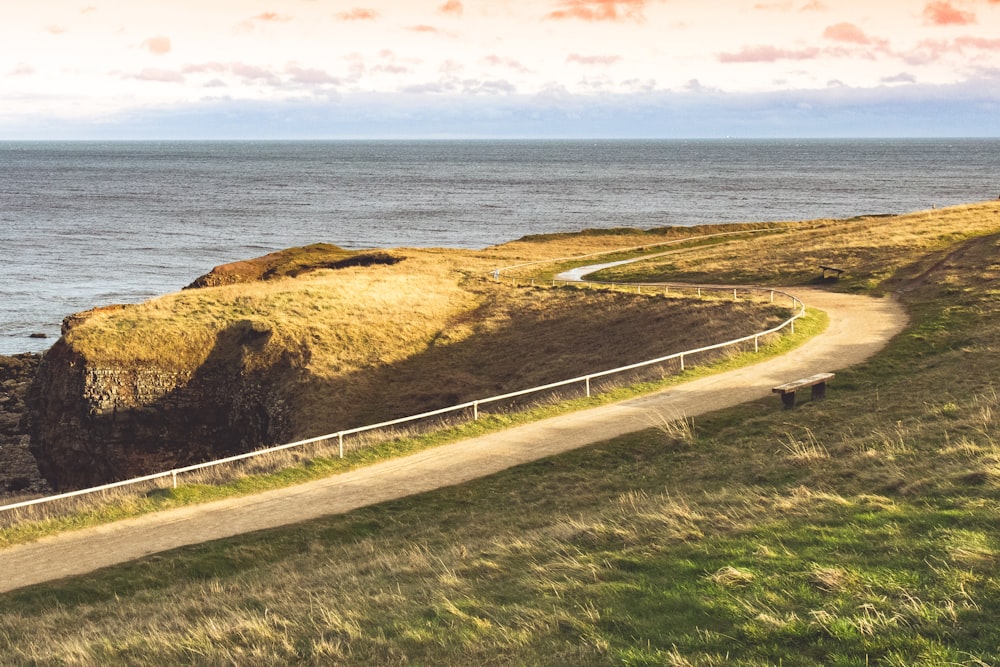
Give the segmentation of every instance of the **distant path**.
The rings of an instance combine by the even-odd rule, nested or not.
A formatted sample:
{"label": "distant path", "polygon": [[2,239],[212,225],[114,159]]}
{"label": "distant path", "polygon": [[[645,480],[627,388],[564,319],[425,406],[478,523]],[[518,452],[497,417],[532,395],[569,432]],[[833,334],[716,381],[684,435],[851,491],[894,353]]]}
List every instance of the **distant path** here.
{"label": "distant path", "polygon": [[[742,368],[699,379],[648,396],[564,415],[443,446],[313,482],[251,496],[171,510],[80,531],[64,533],[0,551],[0,592],[89,572],[178,547],[309,520],[477,479],[520,464],[651,427],[657,414],[668,417],[695,416],[771,395],[771,387],[786,381],[854,365],[877,353],[907,324],[906,312],[893,300],[802,289],[786,289],[811,307],[826,311],[830,319],[829,328],[790,353]],[[836,381],[829,398],[836,401]],[[773,409],[782,409],[776,398]]]}

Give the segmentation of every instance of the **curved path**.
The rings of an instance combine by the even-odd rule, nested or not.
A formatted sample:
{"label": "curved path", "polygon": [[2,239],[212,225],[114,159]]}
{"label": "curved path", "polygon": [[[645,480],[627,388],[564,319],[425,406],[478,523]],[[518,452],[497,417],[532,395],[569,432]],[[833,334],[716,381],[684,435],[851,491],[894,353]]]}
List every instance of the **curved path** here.
{"label": "curved path", "polygon": [[89,572],[173,548],[304,521],[483,477],[513,466],[650,427],[657,415],[676,417],[702,414],[771,395],[771,387],[789,380],[853,365],[875,354],[906,325],[906,314],[895,301],[806,289],[788,289],[809,306],[826,311],[831,321],[828,329],[789,354],[735,370],[700,379],[664,391],[623,402],[572,413],[432,449],[318,481],[246,497],[171,510],[80,531],[64,533],[0,551],[0,592]]}

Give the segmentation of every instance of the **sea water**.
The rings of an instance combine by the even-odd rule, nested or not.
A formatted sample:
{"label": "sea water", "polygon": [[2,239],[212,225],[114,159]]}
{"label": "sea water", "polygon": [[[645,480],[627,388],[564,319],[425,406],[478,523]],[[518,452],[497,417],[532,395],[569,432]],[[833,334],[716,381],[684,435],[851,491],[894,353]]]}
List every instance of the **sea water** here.
{"label": "sea water", "polygon": [[624,226],[641,228],[898,213],[996,198],[1000,192],[1000,140],[949,139],[945,140],[488,141],[280,142],[0,142],[0,354],[44,350],[53,343],[64,316],[96,306],[140,301],[179,289],[218,264],[254,257],[291,246],[325,241],[350,249],[408,246],[479,248],[531,234]]}

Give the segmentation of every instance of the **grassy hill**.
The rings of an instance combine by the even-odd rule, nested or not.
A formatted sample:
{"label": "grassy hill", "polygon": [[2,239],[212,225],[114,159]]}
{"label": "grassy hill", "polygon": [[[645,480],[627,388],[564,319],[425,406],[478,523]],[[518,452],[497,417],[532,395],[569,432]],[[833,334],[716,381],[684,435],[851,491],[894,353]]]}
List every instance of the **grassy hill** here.
{"label": "grassy hill", "polygon": [[[737,239],[683,250],[669,267],[635,268],[644,276],[700,279],[711,257],[718,277],[792,275],[786,282],[815,282],[814,260],[830,257],[848,271],[838,288],[896,293],[911,313],[911,326],[870,363],[838,373],[835,394],[787,413],[766,400],[700,418],[693,429],[651,429],[516,469],[480,481],[297,526],[184,549],[88,576],[0,596],[0,662],[7,664],[366,664],[891,665],[983,665],[1000,663],[1000,536],[1000,395],[1000,204],[991,203],[899,217],[790,225],[775,232],[775,250],[762,262],[762,240]],[[588,234],[553,239],[552,257],[588,249],[608,237]],[[531,260],[515,244],[468,256]],[[613,242],[641,246],[647,239],[623,231]]]}

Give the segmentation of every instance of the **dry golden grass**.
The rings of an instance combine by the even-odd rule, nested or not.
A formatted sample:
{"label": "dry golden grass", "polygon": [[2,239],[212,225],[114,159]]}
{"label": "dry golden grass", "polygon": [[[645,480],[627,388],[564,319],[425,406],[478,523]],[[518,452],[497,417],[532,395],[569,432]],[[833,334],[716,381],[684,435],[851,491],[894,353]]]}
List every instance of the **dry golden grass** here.
{"label": "dry golden grass", "polygon": [[300,278],[183,291],[120,310],[97,313],[68,332],[65,340],[94,364],[147,364],[169,369],[188,370],[203,363],[214,347],[218,334],[236,322],[250,321],[272,333],[268,345],[272,354],[288,353],[308,356],[308,366],[318,374],[337,373],[403,357],[440,327],[443,322],[470,305],[470,295],[459,286],[463,277],[447,264],[435,261],[435,257],[416,255],[397,265],[319,271]]}
{"label": "dry golden grass", "polygon": [[697,248],[647,261],[641,267],[629,266],[601,272],[601,277],[653,280],[681,280],[693,282],[732,281],[778,285],[802,284],[816,281],[820,274],[819,265],[834,266],[846,270],[841,283],[862,288],[872,288],[891,276],[902,267],[913,264],[931,252],[944,248],[962,239],[987,233],[1000,227],[1000,202],[988,202],[894,216],[866,217],[844,221],[814,221],[786,225],[778,237],[764,235],[728,242],[729,251],[719,246]]}

